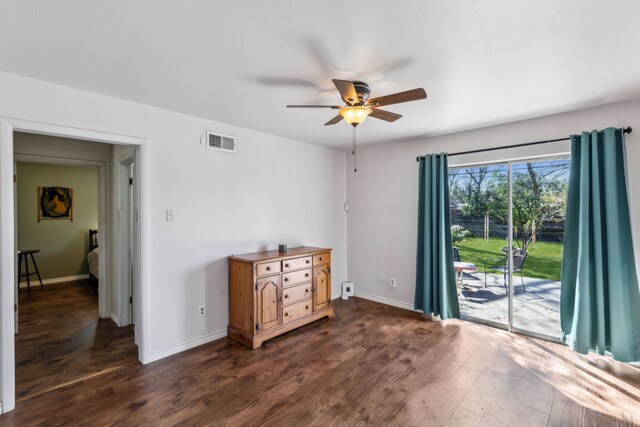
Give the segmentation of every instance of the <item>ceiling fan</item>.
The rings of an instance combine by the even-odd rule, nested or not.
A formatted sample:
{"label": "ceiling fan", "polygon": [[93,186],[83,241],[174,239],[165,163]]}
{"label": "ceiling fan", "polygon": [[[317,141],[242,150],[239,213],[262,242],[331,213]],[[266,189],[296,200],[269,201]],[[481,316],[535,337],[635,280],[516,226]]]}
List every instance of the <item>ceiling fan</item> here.
{"label": "ceiling fan", "polygon": [[332,125],[344,120],[353,127],[353,146],[352,153],[354,157],[354,172],[357,172],[356,161],[356,127],[365,121],[368,116],[389,122],[394,122],[403,116],[401,115],[381,109],[378,107],[424,99],[428,96],[423,88],[418,88],[411,90],[375,98],[370,99],[370,89],[368,84],[362,81],[352,81],[333,79],[332,81],[340,93],[342,99],[346,105],[342,106],[318,105],[287,105],[288,108],[327,108],[339,110],[339,114],[325,124],[325,126]]}
{"label": "ceiling fan", "polygon": [[287,105],[288,108],[327,108],[339,110],[339,114],[324,125],[334,125],[344,119],[349,124],[354,127],[364,122],[368,116],[389,122],[393,122],[402,117],[402,115],[380,109],[379,107],[395,104],[425,99],[427,95],[424,89],[420,88],[375,98],[370,99],[370,89],[368,84],[362,81],[352,81],[333,79],[332,81],[340,93],[342,99],[346,105],[342,106],[316,105]]}

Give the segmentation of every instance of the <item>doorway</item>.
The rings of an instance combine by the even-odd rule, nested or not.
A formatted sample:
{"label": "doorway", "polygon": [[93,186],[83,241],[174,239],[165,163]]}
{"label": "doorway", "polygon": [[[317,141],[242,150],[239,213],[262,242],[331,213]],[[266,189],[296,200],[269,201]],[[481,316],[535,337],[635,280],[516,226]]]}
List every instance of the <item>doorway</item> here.
{"label": "doorway", "polygon": [[458,277],[458,297],[463,317],[469,320],[554,341],[561,340],[560,317],[560,278],[568,181],[571,161],[568,155],[543,158],[535,158],[491,164],[471,165],[450,168],[449,179],[451,206],[452,236],[455,260],[468,268]]}
{"label": "doorway", "polygon": [[[136,167],[136,177],[140,184],[139,191],[135,193],[135,203],[143,213],[147,207],[142,196],[147,186],[145,160],[148,156],[145,139],[86,130],[13,119],[0,118],[0,199],[6,208],[0,216],[0,231],[3,237],[0,247],[0,276],[1,280],[0,299],[2,306],[1,329],[1,355],[0,359],[2,375],[0,394],[3,412],[11,410],[15,407],[15,376],[16,368],[14,328],[15,324],[14,314],[17,302],[15,298],[17,271],[15,246],[16,242],[14,234],[15,226],[13,178],[14,160],[14,132],[20,132],[74,139],[74,140],[96,142],[133,147],[136,153]],[[144,258],[142,254],[147,248],[142,231],[147,227],[140,219],[134,223],[135,233],[139,240],[135,241],[134,286],[137,297],[135,313],[139,313],[136,326],[139,345],[136,358],[144,363],[149,362],[147,324],[144,320],[148,309],[147,292],[148,285],[142,272]],[[109,253],[108,249],[104,257],[100,257],[100,266],[106,277],[107,287],[115,276],[108,274],[110,266],[106,263]],[[106,232],[101,240],[106,249],[111,239],[107,219],[99,225]],[[103,298],[100,299],[100,317],[109,317],[108,305],[103,308]],[[111,302],[109,298],[104,298],[107,303]],[[138,214],[137,219],[145,217]],[[104,281],[103,272],[100,279]],[[103,206],[106,211],[106,200]]]}
{"label": "doorway", "polygon": [[[108,294],[107,274],[101,274],[99,267],[100,234],[98,197],[105,186],[100,173],[105,163],[73,159],[57,158],[50,155],[69,145],[67,140],[31,134],[17,133],[13,136],[16,143],[16,226],[18,248],[21,254],[37,251],[28,258],[19,255],[18,269],[20,281],[16,287],[17,296],[16,349],[16,391],[18,399],[26,399],[101,371],[105,371],[138,360],[132,330],[120,329],[113,321],[99,318],[99,296]],[[46,156],[23,154],[43,143],[50,144]],[[108,154],[109,147],[95,143],[89,147],[100,149],[97,153]],[[29,266],[39,272],[36,276],[30,275]],[[75,164],[66,164],[70,160]]]}
{"label": "doorway", "polygon": [[[23,253],[28,249],[37,249],[36,257],[22,262],[23,272],[31,260],[32,272],[36,260],[41,272],[44,286],[38,284],[40,276],[31,280],[36,286],[27,286],[29,277],[23,274],[23,283],[16,285],[19,332],[16,336],[16,391],[18,399],[26,399],[58,387],[137,361],[133,327],[127,327],[129,314],[119,315],[131,305],[121,307],[117,301],[109,302],[110,290],[129,295],[134,285],[133,279],[108,281],[110,270],[132,270],[133,264],[128,257],[124,267],[120,266],[118,258],[109,259],[108,229],[99,223],[110,225],[130,243],[129,257],[134,257],[133,223],[125,218],[112,221],[103,203],[100,210],[98,199],[109,201],[115,199],[114,190],[106,194],[108,175],[105,170],[113,148],[108,144],[83,142],[83,148],[72,155],[76,158],[55,157],[78,149],[78,141],[55,137],[16,132],[14,136],[16,161],[17,239],[18,249]],[[108,307],[108,315],[99,315],[99,299]],[[135,187],[131,176],[122,178],[127,189]],[[130,195],[126,199],[128,211],[132,212],[135,202]],[[105,257],[107,269],[99,268]],[[91,157],[102,160],[82,160],[81,157]]]}

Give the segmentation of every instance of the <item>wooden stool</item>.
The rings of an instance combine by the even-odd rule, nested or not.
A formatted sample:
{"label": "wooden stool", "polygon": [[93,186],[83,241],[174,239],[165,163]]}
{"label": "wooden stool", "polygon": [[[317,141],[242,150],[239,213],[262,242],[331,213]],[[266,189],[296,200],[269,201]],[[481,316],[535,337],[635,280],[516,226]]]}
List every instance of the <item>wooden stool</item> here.
{"label": "wooden stool", "polygon": [[[20,277],[26,277],[27,283],[27,287],[29,293],[30,291],[30,276],[36,274],[40,283],[42,289],[43,287],[42,280],[36,263],[33,254],[41,251],[33,248],[29,250],[18,250],[18,291],[20,286]],[[35,272],[30,273],[28,265],[29,263],[28,258],[30,256],[32,261]],[[25,273],[21,273],[21,266],[24,257]]]}

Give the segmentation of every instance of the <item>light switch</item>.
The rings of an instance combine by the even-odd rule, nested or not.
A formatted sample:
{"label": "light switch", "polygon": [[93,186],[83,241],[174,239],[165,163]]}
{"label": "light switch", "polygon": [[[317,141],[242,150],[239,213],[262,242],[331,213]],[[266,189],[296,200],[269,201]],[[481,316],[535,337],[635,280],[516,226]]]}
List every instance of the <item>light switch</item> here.
{"label": "light switch", "polygon": [[166,210],[166,222],[174,222],[174,211],[172,210]]}

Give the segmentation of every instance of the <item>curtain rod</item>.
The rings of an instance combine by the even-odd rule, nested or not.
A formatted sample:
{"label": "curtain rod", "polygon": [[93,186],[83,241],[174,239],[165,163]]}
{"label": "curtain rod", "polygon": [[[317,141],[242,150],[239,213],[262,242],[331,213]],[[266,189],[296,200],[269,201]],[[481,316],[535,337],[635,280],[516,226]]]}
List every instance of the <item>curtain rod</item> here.
{"label": "curtain rod", "polygon": [[[469,154],[499,150],[513,148],[529,146],[570,140],[570,137],[548,140],[539,141],[517,144],[506,146],[494,147],[490,148],[473,150],[448,154],[448,157]],[[622,128],[624,134],[628,134],[632,132],[632,127]],[[415,159],[419,162],[425,156],[419,156]]]}

